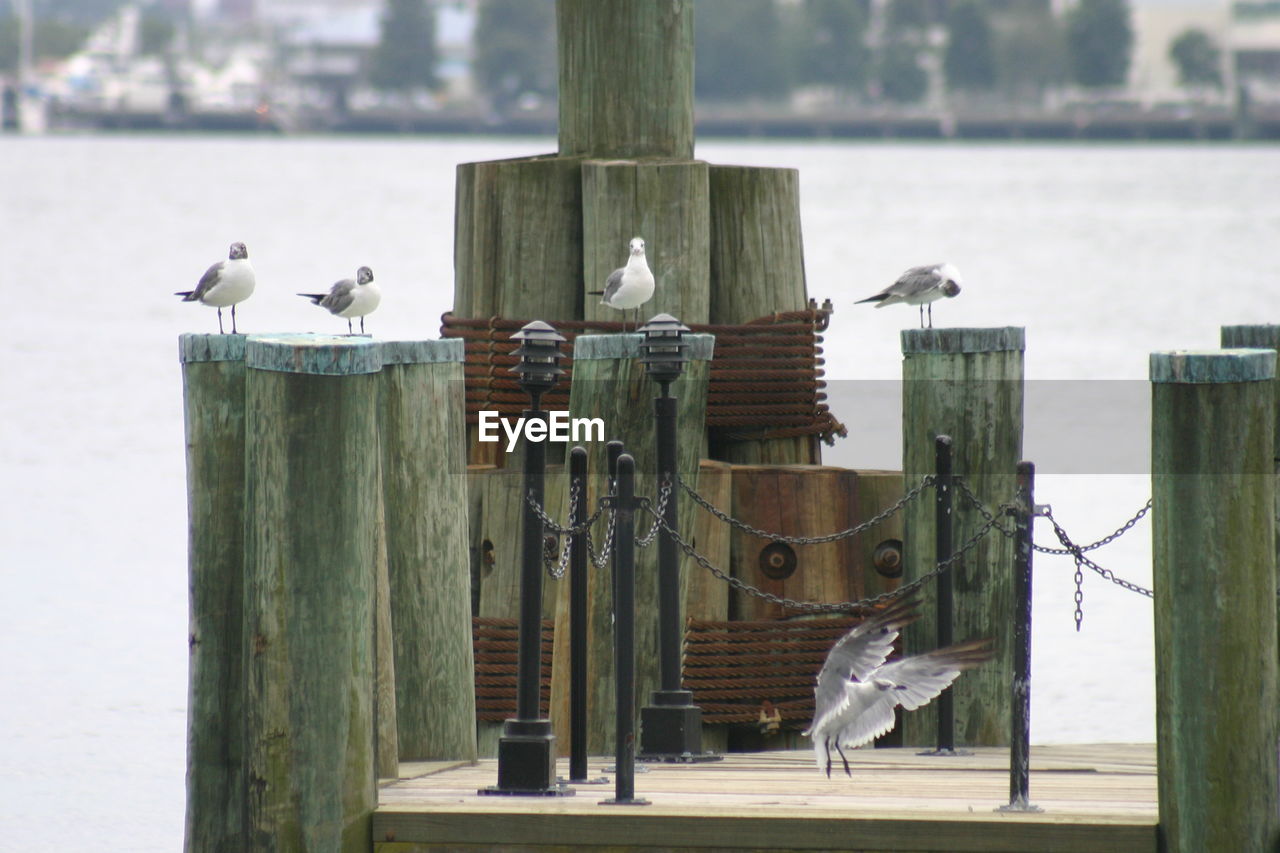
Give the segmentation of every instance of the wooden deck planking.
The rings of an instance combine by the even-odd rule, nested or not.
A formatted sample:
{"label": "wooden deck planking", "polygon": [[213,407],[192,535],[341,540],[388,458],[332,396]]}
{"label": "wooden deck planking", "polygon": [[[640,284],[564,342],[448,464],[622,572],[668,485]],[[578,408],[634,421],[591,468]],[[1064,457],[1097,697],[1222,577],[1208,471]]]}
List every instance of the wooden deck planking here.
{"label": "wooden deck planking", "polygon": [[[1139,853],[1156,850],[1155,748],[1153,744],[1032,747],[1031,801],[1046,810],[1037,814],[995,812],[1008,801],[1008,752],[1002,749],[978,748],[972,756],[942,758],[917,755],[915,749],[861,750],[848,752],[853,779],[845,776],[837,761],[831,780],[817,772],[810,751],[734,754],[715,764],[650,766],[636,777],[636,793],[652,805],[623,807],[599,804],[614,794],[612,785],[579,785],[572,797],[480,797],[475,792],[496,782],[496,762],[488,760],[472,765],[444,762],[405,765],[402,780],[384,780],[373,825],[376,853],[418,853],[485,848],[497,850],[720,850],[1001,851],[1109,851]],[[598,777],[608,758],[591,761],[590,774]]]}

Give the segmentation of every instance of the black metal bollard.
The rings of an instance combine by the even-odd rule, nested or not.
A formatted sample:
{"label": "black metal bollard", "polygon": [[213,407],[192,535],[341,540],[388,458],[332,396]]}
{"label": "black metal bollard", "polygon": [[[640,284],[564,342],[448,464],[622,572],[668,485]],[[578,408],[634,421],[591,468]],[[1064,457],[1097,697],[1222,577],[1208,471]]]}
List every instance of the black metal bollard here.
{"label": "black metal bollard", "polygon": [[1035,465],[1024,460],[1017,465],[1018,505],[1016,513],[1013,591],[1014,653],[1011,718],[1010,779],[1010,803],[997,809],[1001,811],[1040,812],[1044,810],[1028,802],[1029,786],[1029,771],[1031,647],[1033,531],[1033,523],[1036,510],[1034,499]]}
{"label": "black metal bollard", "polygon": [[[524,440],[523,523],[521,562],[519,632],[517,667],[517,718],[505,720],[498,750],[498,785],[479,790],[479,794],[552,796],[573,794],[574,790],[556,784],[554,738],[550,720],[538,717],[541,674],[541,612],[544,526],[534,506],[545,506],[546,442],[528,439],[528,431]],[[565,339],[545,322],[532,321],[511,337],[523,343],[516,353],[521,360],[513,370],[532,401],[530,408],[523,413],[526,425],[541,421],[541,435],[549,434],[547,413],[539,409],[541,394],[553,387],[560,373],[558,343]]]}
{"label": "black metal bollard", "polygon": [[617,459],[615,501],[616,522],[614,546],[615,588],[615,684],[616,708],[615,797],[604,800],[600,804],[647,805],[649,801],[635,797],[635,733],[634,568],[635,462],[633,457],[624,453]]}
{"label": "black metal bollard", "polygon": [[[950,436],[938,434],[935,438],[935,563],[942,563],[953,558],[953,520],[954,498],[953,442]],[[936,647],[941,648],[953,644],[954,592],[953,576],[950,569],[936,578],[936,608],[935,617]],[[966,750],[957,751],[955,747],[954,697],[950,689],[946,689],[937,697],[937,727],[936,750],[920,754],[943,756],[972,755]]]}
{"label": "black metal bollard", "polygon": [[[573,535],[570,550],[570,759],[570,782],[587,782],[587,612],[588,556],[586,534]],[[587,517],[587,489],[588,453],[584,447],[578,446],[570,450],[569,465],[571,494],[576,494],[578,498],[570,517],[570,526],[576,528],[582,525]]]}

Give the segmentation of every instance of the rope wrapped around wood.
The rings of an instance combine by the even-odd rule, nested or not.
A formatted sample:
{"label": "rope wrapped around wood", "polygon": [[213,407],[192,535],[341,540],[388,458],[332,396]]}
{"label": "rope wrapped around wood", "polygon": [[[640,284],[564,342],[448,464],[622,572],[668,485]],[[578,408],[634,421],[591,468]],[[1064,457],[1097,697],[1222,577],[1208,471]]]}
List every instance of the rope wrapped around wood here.
{"label": "rope wrapped around wood", "polygon": [[[832,309],[829,301],[820,307],[812,299],[807,310],[775,313],[740,325],[689,324],[690,331],[716,335],[714,355],[710,365],[706,426],[716,437],[735,441],[772,439],[816,435],[829,444],[848,433],[826,405],[822,338]],[[504,417],[519,418],[529,399],[509,370],[519,361],[512,353],[518,344],[509,338],[529,320],[500,318],[460,318],[449,312],[442,315],[442,337],[464,339],[467,423],[476,424],[481,411],[495,411]],[[557,330],[571,343],[562,348],[569,355],[572,341],[580,333],[622,333],[623,323],[615,321],[551,321]],[[572,358],[567,355],[560,363],[566,372],[564,380],[542,398],[542,406],[549,411],[568,410]]]}
{"label": "rope wrapped around wood", "polygon": [[779,729],[803,730],[813,718],[815,680],[827,654],[838,638],[862,620],[856,616],[790,621],[706,621],[689,619],[686,626],[683,671],[683,685],[693,693],[693,702],[702,708],[704,724],[759,724],[764,708],[780,716]]}

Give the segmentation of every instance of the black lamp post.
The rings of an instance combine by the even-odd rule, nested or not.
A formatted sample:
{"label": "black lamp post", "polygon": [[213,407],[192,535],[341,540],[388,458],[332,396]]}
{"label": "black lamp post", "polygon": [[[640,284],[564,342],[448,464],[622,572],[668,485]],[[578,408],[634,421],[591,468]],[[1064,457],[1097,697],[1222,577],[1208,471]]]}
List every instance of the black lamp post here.
{"label": "black lamp post", "polygon": [[[480,790],[480,794],[543,795],[573,794],[573,790],[556,785],[554,741],[550,720],[539,717],[543,536],[545,527],[527,499],[523,505],[523,519],[516,718],[505,720],[498,751],[498,786]],[[547,414],[539,406],[541,395],[552,388],[562,374],[559,345],[566,339],[543,321],[533,321],[511,336],[522,343],[514,353],[521,360],[512,369],[532,403],[523,414],[526,426],[541,420],[543,437],[547,435]],[[541,507],[545,502],[545,441],[531,441],[527,431],[524,446],[524,495]]]}
{"label": "black lamp post", "polygon": [[719,756],[704,756],[701,747],[701,709],[692,703],[692,693],[681,686],[680,550],[671,531],[678,530],[677,438],[676,399],[670,395],[670,386],[682,374],[688,359],[689,344],[683,338],[689,329],[665,312],[654,317],[639,330],[644,336],[641,359],[649,376],[660,384],[660,394],[654,401],[656,429],[658,482],[670,487],[663,512],[665,526],[658,541],[658,565],[660,688],[651,694],[651,704],[640,709],[642,724],[640,758],[664,760],[705,760]]}

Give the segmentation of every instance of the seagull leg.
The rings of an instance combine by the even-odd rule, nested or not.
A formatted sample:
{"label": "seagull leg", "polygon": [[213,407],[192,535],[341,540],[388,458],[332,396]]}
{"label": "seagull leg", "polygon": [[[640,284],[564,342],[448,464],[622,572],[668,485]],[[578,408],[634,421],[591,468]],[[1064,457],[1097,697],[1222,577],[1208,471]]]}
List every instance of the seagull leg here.
{"label": "seagull leg", "polygon": [[234,303],[231,307],[231,316],[233,325],[233,329],[232,334],[239,334],[236,325],[236,307]]}
{"label": "seagull leg", "polygon": [[349,336],[354,334],[352,324],[350,319],[348,317],[349,335]]}
{"label": "seagull leg", "polygon": [[846,757],[841,749],[837,738],[835,745],[837,751],[841,757],[846,775],[851,778],[851,771]]}
{"label": "seagull leg", "polygon": [[218,306],[217,311],[219,323],[220,334],[225,334],[223,327],[221,310]]}
{"label": "seagull leg", "polygon": [[929,328],[932,328],[932,303],[929,303],[928,309],[929,323]]}
{"label": "seagull leg", "polygon": [[361,335],[365,334],[364,319],[362,314],[361,318]]}
{"label": "seagull leg", "polygon": [[830,778],[831,772],[830,741],[827,737],[824,741],[824,746],[826,753],[826,774],[827,778]]}

